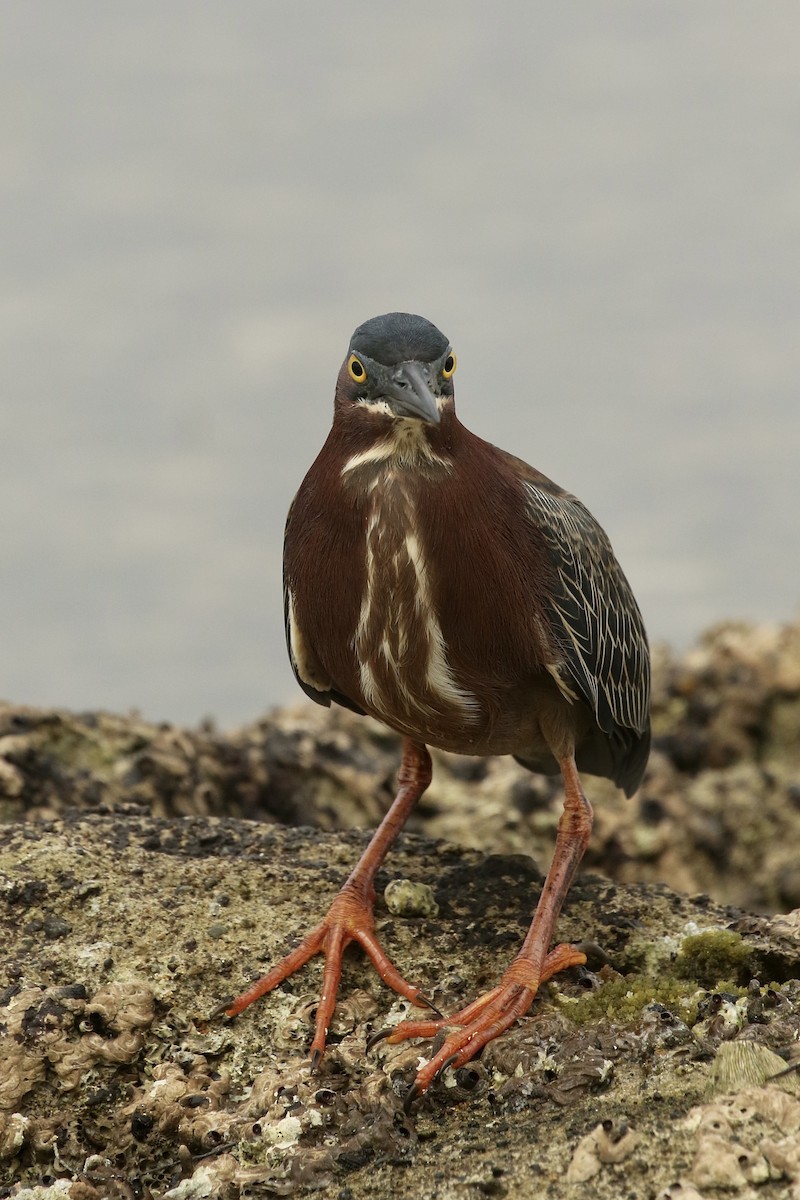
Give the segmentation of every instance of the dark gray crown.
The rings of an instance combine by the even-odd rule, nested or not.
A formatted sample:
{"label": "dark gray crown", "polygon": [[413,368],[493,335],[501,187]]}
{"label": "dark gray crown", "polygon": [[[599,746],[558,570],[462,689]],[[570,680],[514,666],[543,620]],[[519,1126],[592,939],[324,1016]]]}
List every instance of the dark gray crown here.
{"label": "dark gray crown", "polygon": [[389,366],[408,361],[432,362],[438,360],[448,348],[449,342],[437,327],[424,318],[417,315],[396,312],[375,317],[365,322],[356,329],[351,339],[349,351],[360,353],[378,363]]}

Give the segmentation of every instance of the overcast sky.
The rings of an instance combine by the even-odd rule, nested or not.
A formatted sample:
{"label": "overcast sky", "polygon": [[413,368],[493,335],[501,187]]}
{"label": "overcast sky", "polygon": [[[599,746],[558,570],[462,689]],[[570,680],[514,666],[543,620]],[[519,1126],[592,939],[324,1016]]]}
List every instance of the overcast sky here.
{"label": "overcast sky", "polygon": [[142,711],[149,718],[194,721],[210,714],[226,725],[256,717],[268,705],[301,698],[284,657],[279,560],[286,506],[329,429],[333,384],[353,327],[375,313],[404,308],[430,317],[458,351],[457,399],[462,421],[575,491],[606,527],[640,600],[652,638],[684,646],[709,624],[727,617],[785,620],[797,614],[800,549],[800,142],[800,6],[792,3],[545,3],[411,0],[391,8],[363,0],[324,3],[162,0],[5,0],[0,88],[2,467],[0,474],[0,694],[19,702]]}

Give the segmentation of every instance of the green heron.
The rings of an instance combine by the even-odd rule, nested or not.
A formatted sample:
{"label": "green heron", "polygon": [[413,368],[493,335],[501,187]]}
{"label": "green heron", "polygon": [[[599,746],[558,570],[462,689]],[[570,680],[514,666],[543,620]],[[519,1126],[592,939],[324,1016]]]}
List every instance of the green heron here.
{"label": "green heron", "polygon": [[[449,1031],[441,1047],[418,1074],[408,1099],[423,1093],[445,1066],[461,1067],[528,1010],[543,980],[586,959],[574,945],[549,947],[559,913],[589,839],[593,817],[577,771],[608,777],[631,796],[643,777],[650,746],[648,645],[639,609],[604,532],[581,502],[529,465],[469,432],[455,416],[453,380],[457,358],[444,334],[420,316],[394,312],[368,320],[355,331],[337,380],[332,429],[290,508],[285,532],[284,585],[287,642],[294,674],[306,694],[322,705],[334,702],[377,719],[403,736],[397,797],[324,918],[299,946],[223,1010],[232,1017],[321,952],[326,958],[311,1050],[313,1069],[323,1054],[347,943],[359,942],[388,986],[437,1017],[404,1021],[388,1035],[391,1042]],[[561,773],[565,793],[554,853],[525,942],[495,988],[449,1018],[443,1018],[417,987],[405,980],[383,951],[374,933],[375,873],[432,777],[427,745],[467,755],[511,755],[534,772]]]}

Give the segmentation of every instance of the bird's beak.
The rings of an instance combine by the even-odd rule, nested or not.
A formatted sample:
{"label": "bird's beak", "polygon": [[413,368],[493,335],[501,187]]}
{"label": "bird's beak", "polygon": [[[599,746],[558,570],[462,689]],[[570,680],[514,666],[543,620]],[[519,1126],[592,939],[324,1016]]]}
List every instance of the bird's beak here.
{"label": "bird's beak", "polygon": [[391,369],[385,389],[386,398],[390,400],[393,409],[399,415],[419,418],[430,424],[439,424],[440,418],[435,395],[430,385],[430,372],[426,365],[412,361],[402,363]]}

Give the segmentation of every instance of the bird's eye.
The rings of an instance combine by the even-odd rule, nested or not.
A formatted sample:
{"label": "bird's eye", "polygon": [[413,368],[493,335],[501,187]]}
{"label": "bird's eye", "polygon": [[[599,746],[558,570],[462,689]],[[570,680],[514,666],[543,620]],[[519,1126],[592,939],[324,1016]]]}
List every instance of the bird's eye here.
{"label": "bird's eye", "polygon": [[450,352],[444,362],[442,370],[442,375],[445,380],[449,380],[453,375],[456,369],[457,361],[455,354]]}
{"label": "bird's eye", "polygon": [[363,383],[366,379],[366,371],[362,363],[355,354],[350,356],[348,363],[348,370],[351,377],[356,383]]}

